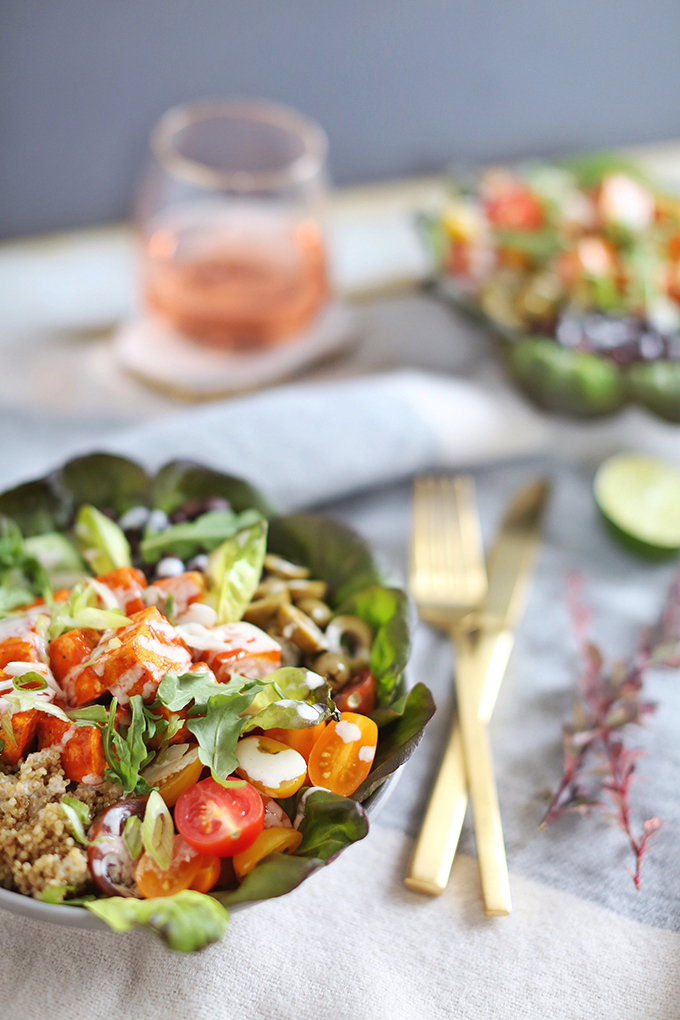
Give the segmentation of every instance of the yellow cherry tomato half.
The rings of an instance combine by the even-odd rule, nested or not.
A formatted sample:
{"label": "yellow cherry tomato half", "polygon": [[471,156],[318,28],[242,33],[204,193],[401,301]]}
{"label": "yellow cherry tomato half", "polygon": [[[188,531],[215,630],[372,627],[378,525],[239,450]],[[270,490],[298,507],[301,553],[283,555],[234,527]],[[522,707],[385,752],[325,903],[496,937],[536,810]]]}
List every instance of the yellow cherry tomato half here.
{"label": "yellow cherry tomato half", "polygon": [[290,729],[274,728],[267,730],[266,735],[285,744],[300,753],[307,763],[314,745],[326,726],[325,721],[318,724],[300,729]]}
{"label": "yellow cherry tomato half", "polygon": [[218,882],[220,878],[222,861],[218,856],[203,855],[203,862],[190,886],[190,889],[207,894]]}
{"label": "yellow cherry tomato half", "polygon": [[292,853],[299,845],[302,840],[302,833],[289,827],[273,827],[263,829],[253,844],[243,852],[233,857],[233,862],[235,873],[240,881],[252,870],[258,862],[273,852],[285,852]]}
{"label": "yellow cherry tomato half", "polygon": [[313,785],[323,787],[337,794],[348,796],[354,793],[368,775],[375,755],[378,736],[378,730],[374,721],[367,716],[343,711],[340,722],[330,722],[313,747],[308,764],[309,776]]}
{"label": "yellow cherry tomato half", "polygon": [[235,755],[239,762],[236,772],[260,792],[277,799],[291,797],[303,784],[307,774],[307,764],[304,758],[299,752],[279,741],[265,736],[250,736],[239,741],[235,750]]}
{"label": "yellow cherry tomato half", "polygon": [[194,849],[179,835],[175,835],[172,856],[169,868],[165,870],[161,869],[157,862],[148,852],[144,852],[140,858],[135,870],[135,881],[142,898],[166,897],[190,888],[205,861],[204,855]]}
{"label": "yellow cherry tomato half", "polygon": [[173,774],[159,784],[159,792],[168,807],[174,806],[182,793],[198,782],[204,767],[196,755],[196,759],[187,764],[182,770]]}

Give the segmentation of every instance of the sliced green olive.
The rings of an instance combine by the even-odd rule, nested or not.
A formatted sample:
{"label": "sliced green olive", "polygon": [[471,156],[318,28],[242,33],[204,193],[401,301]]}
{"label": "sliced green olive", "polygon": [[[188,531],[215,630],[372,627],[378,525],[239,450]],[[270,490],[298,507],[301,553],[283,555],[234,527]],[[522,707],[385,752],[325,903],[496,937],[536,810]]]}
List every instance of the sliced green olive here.
{"label": "sliced green olive", "polygon": [[323,633],[310,617],[293,605],[282,605],[278,611],[276,621],[279,630],[283,637],[291,641],[305,653],[320,652],[328,647]]}
{"label": "sliced green olive", "polygon": [[292,579],[288,581],[288,589],[293,600],[297,604],[304,599],[310,599],[323,600],[326,595],[328,586],[325,581],[306,579]]}
{"label": "sliced green olive", "polygon": [[312,664],[314,671],[325,677],[334,692],[339,691],[348,683],[352,675],[352,669],[349,659],[343,652],[327,651],[316,658]]}
{"label": "sliced green olive", "polygon": [[284,589],[251,602],[244,613],[243,618],[245,621],[263,629],[269,624],[282,605],[290,604],[290,596],[286,588]]}
{"label": "sliced green olive", "polygon": [[300,565],[291,563],[283,558],[274,554],[267,554],[264,558],[264,569],[268,573],[287,580],[296,579],[305,579],[309,577],[310,573],[309,569]]}
{"label": "sliced green olive", "polygon": [[329,624],[326,630],[326,638],[329,650],[337,652],[343,651],[349,659],[353,667],[368,664],[373,640],[373,633],[371,627],[358,617],[345,615],[335,617]]}
{"label": "sliced green olive", "polygon": [[288,590],[287,582],[280,578],[276,577],[266,577],[260,581],[254,593],[253,599],[258,600],[273,595],[279,592]]}
{"label": "sliced green olive", "polygon": [[301,665],[303,660],[303,656],[299,647],[294,644],[280,633],[276,627],[273,626],[267,629],[267,633],[277,641],[281,648],[281,667],[297,667]]}
{"label": "sliced green olive", "polygon": [[326,628],[332,617],[332,610],[326,603],[316,598],[306,598],[300,600],[297,604],[298,608],[308,616],[322,629]]}

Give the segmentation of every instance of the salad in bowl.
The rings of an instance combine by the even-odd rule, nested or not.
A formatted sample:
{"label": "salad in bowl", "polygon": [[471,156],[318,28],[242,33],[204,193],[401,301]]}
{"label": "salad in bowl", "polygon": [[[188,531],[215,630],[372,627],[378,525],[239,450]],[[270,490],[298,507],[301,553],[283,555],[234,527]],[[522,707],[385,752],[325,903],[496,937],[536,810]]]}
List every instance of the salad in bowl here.
{"label": "salad in bowl", "polygon": [[367,812],[380,796],[381,786],[410,755],[435,707],[422,683],[406,691],[403,675],[409,648],[406,596],[382,583],[369,550],[357,535],[335,522],[308,513],[279,518],[249,484],[192,463],[173,461],[151,478],[138,464],[106,453],[73,460],[49,476],[0,494],[0,906],[41,918],[86,927],[103,922],[121,932],[143,924],[180,952],[199,949],[224,935],[230,908],[284,894],[368,832]]}
{"label": "salad in bowl", "polygon": [[637,166],[614,154],[601,153],[568,160],[486,168],[471,182],[454,182],[450,198],[438,217],[428,219],[428,235],[436,248],[439,291],[483,317],[505,341],[510,374],[541,407],[579,416],[607,415],[632,399],[671,421],[680,421],[680,198],[660,188]]}

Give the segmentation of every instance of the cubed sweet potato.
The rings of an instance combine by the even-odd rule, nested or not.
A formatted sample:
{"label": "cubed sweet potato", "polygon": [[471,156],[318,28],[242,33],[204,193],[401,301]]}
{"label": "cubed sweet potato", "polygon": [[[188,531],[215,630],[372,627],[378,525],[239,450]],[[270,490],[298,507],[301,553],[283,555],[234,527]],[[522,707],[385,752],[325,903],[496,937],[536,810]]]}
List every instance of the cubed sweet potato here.
{"label": "cubed sweet potato", "polygon": [[103,781],[106,764],[103,748],[101,730],[95,726],[79,726],[71,725],[63,720],[45,713],[40,713],[38,725],[38,743],[40,748],[57,747],[60,752],[62,767],[67,778],[74,782],[80,782],[89,785],[96,785]]}
{"label": "cubed sweet potato", "polygon": [[200,653],[206,662],[214,672],[219,682],[226,682],[234,672],[253,679],[262,678],[279,667],[281,663],[281,647],[275,640],[257,627],[246,622],[237,622],[216,628],[216,636],[220,635],[222,647]]}
{"label": "cubed sweet potato", "polygon": [[130,567],[119,567],[104,575],[98,576],[97,580],[111,590],[115,597],[120,608],[128,617],[144,610],[146,604],[141,596],[142,590],[148,586],[145,576],[139,569]]}
{"label": "cubed sweet potato", "polygon": [[69,705],[73,707],[84,704],[99,697],[106,689],[100,678],[96,675],[91,667],[85,665],[99,641],[100,635],[97,631],[90,629],[74,629],[61,635],[49,644],[49,655],[52,672],[64,691]]}
{"label": "cubed sweet potato", "polygon": [[205,576],[199,572],[189,571],[173,577],[164,578],[154,582],[149,588],[147,600],[163,609],[169,595],[173,601],[173,610],[176,617],[183,614],[192,603],[202,598],[207,586]]}
{"label": "cubed sweet potato", "polygon": [[[14,765],[31,750],[31,746],[34,740],[38,724],[38,710],[34,709],[20,711],[13,714],[4,713],[2,719],[2,726],[0,730],[0,737],[4,742],[4,746],[0,756],[4,762]],[[5,729],[11,727],[14,740],[10,739],[9,734]]]}
{"label": "cubed sweet potato", "polygon": [[114,639],[115,645],[103,653],[92,666],[93,671],[111,693],[120,703],[126,704],[132,695],[141,695],[145,701],[153,701],[159,684],[168,671],[184,672],[191,662],[191,656],[184,642],[177,632],[155,607],[150,607],[133,616],[133,623],[117,632]]}

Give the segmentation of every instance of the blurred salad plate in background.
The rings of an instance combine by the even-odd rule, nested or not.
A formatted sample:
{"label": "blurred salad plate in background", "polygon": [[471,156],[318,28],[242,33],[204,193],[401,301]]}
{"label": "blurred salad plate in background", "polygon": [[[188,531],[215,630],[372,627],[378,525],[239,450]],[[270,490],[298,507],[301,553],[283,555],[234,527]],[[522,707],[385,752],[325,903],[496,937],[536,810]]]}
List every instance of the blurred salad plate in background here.
{"label": "blurred salad plate in background", "polygon": [[680,197],[660,189],[634,164],[615,155],[602,153],[568,160],[486,168],[474,180],[453,182],[451,196],[439,215],[426,220],[427,235],[436,255],[438,292],[485,319],[504,340],[510,374],[531,398],[548,410],[586,417],[611,413],[632,400],[670,421],[680,421]]}

